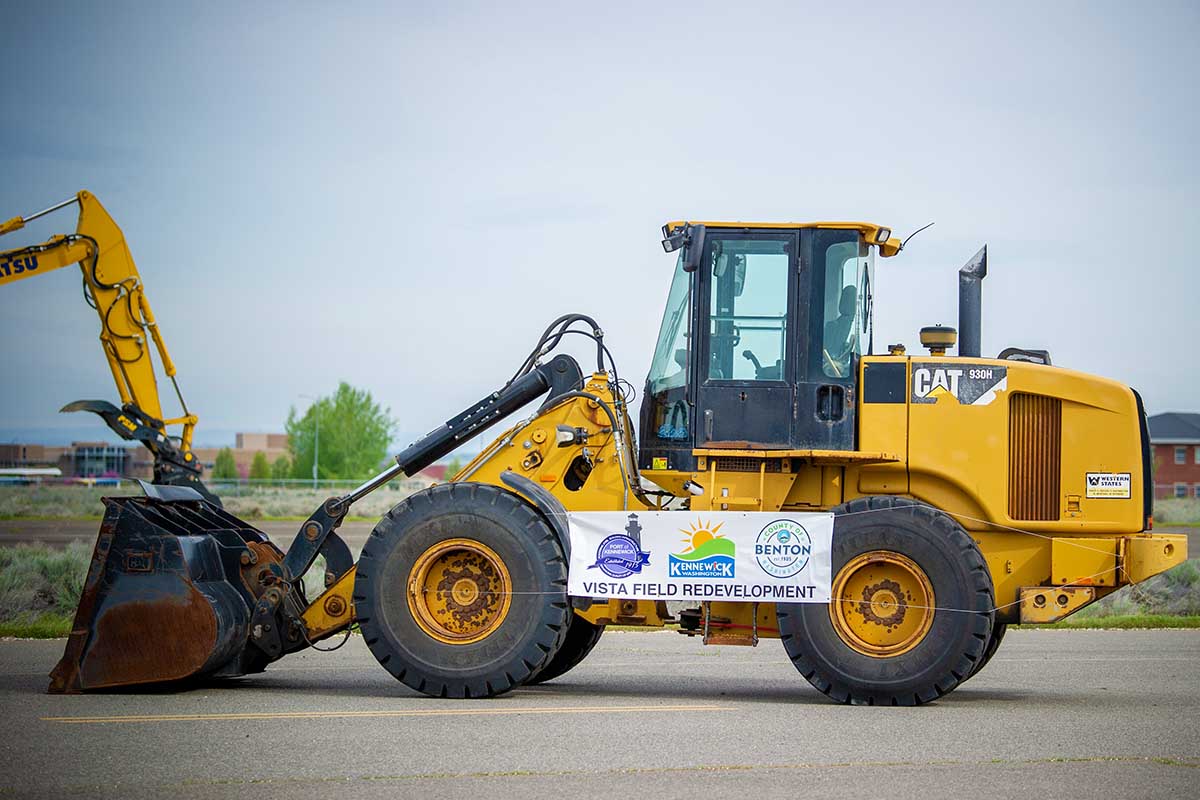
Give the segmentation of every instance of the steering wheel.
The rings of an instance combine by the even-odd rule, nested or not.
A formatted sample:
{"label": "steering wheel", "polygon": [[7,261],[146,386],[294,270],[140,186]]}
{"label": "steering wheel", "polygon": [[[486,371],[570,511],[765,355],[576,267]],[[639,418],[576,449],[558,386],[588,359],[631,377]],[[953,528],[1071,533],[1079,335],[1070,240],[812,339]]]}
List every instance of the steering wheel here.
{"label": "steering wheel", "polygon": [[763,367],[755,354],[751,350],[747,349],[742,352],[742,356],[751,361],[755,368],[756,380],[782,380],[782,361],[777,361],[775,365],[770,367]]}

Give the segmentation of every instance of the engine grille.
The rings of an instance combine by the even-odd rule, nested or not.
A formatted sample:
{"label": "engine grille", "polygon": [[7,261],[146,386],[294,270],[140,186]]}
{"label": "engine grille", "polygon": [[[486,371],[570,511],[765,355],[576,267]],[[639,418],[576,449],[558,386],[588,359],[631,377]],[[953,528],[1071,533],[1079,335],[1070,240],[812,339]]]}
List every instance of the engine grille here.
{"label": "engine grille", "polygon": [[767,459],[744,457],[729,457],[723,456],[716,458],[716,467],[717,471],[741,472],[759,472],[761,466],[765,460],[766,466],[765,471],[769,473],[776,473],[781,471],[781,460],[776,458]]}
{"label": "engine grille", "polygon": [[1009,517],[1015,520],[1043,521],[1060,519],[1061,434],[1061,403],[1059,399],[1036,395],[1016,393],[1010,396],[1009,437],[1008,497]]}

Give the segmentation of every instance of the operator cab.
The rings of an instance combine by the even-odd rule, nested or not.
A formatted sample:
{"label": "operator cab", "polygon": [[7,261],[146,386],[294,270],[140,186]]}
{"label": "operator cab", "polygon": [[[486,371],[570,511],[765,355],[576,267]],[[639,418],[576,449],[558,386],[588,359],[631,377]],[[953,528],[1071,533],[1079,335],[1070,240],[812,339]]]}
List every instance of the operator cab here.
{"label": "operator cab", "polygon": [[888,229],[866,223],[754,224],[673,222],[664,227],[664,249],[680,251],[642,402],[640,464],[643,469],[694,470],[693,449],[850,450],[855,448],[854,394],[859,356],[870,346],[872,282],[876,249],[893,256],[900,246]]}

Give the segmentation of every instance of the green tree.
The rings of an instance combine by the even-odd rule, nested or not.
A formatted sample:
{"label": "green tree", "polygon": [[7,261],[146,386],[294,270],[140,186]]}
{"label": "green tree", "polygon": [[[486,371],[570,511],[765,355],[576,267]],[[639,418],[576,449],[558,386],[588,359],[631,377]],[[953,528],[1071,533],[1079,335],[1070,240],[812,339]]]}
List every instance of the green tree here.
{"label": "green tree", "polygon": [[463,469],[460,461],[456,456],[447,463],[444,479],[447,482]]}
{"label": "green tree", "polygon": [[268,480],[271,476],[271,467],[265,454],[261,451],[257,451],[254,456],[250,465],[248,477],[253,480]]}
{"label": "green tree", "polygon": [[381,407],[366,390],[357,389],[342,381],[333,395],[319,398],[300,416],[294,407],[289,410],[286,428],[289,438],[288,446],[292,456],[292,475],[297,478],[311,478],[315,451],[318,464],[318,476],[322,479],[361,479],[376,473],[386,456],[395,426],[389,410]]}
{"label": "green tree", "polygon": [[291,462],[287,456],[281,455],[273,463],[271,469],[271,477],[277,481],[281,481],[290,477],[292,470]]}
{"label": "green tree", "polygon": [[226,447],[221,449],[218,453],[213,467],[212,476],[215,479],[237,479],[239,476],[233,454],[230,448]]}

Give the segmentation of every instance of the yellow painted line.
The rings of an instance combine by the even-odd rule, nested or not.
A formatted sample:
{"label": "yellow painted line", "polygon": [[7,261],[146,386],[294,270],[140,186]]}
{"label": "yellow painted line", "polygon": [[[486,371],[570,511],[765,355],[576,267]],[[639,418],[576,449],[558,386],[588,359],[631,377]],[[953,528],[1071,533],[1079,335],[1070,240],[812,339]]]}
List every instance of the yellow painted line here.
{"label": "yellow painted line", "polygon": [[730,707],[713,705],[640,705],[636,706],[575,706],[553,707],[516,707],[489,709],[421,709],[399,710],[268,712],[258,713],[133,715],[121,716],[40,717],[41,721],[71,724],[148,723],[154,722],[233,721],[300,719],[358,718],[473,716],[495,716],[533,714],[592,714],[636,712],[645,713],[672,712],[706,712],[731,710]]}

